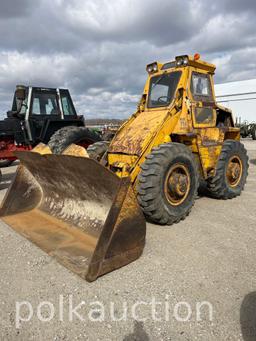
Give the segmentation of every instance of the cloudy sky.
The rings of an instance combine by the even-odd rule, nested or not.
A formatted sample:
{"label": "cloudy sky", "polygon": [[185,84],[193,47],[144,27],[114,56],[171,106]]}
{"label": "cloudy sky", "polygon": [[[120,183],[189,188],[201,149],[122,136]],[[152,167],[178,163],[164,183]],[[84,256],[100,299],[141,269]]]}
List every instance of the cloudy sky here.
{"label": "cloudy sky", "polygon": [[255,28],[256,0],[191,0],[64,0],[0,0],[0,109],[2,113],[10,108],[13,92],[16,84],[28,84],[42,86],[69,88],[74,99],[78,111],[89,118],[98,117],[127,117],[135,109],[138,96],[142,90],[146,77],[145,64],[156,60],[165,61],[173,59],[175,55],[199,52],[204,59],[217,64],[216,82],[223,82],[256,78],[256,33]]}

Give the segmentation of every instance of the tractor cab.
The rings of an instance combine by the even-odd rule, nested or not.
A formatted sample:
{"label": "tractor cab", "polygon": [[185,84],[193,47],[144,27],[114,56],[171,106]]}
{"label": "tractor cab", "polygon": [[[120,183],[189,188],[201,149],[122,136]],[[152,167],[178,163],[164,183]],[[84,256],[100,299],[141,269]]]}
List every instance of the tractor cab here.
{"label": "tractor cab", "polygon": [[[83,118],[77,115],[75,108],[68,90],[66,89],[33,87],[18,85],[15,92],[12,106],[12,110],[7,112],[8,125],[15,125],[15,134],[17,134],[18,142],[24,143],[20,140],[26,140],[28,143],[33,145],[39,142],[47,143],[54,132],[66,125],[73,125],[84,126]],[[21,127],[17,130],[17,123]]]}
{"label": "tractor cab", "polygon": [[59,116],[60,118],[64,118],[64,116],[72,116],[76,117],[77,115],[72,101],[68,90],[64,89],[49,88],[33,87],[21,86],[17,86],[15,91],[11,113],[18,115],[21,117],[27,114],[30,116],[36,115],[39,116]]}
{"label": "tractor cab", "polygon": [[[0,167],[7,166],[11,164],[16,159],[15,152],[22,150],[29,150],[41,142],[48,143],[53,135],[62,129],[66,129],[69,127],[75,127],[79,128],[84,127],[84,117],[77,114],[68,89],[49,88],[25,86],[17,84],[11,110],[7,112],[7,117],[0,121]],[[93,143],[98,140],[93,139]]]}

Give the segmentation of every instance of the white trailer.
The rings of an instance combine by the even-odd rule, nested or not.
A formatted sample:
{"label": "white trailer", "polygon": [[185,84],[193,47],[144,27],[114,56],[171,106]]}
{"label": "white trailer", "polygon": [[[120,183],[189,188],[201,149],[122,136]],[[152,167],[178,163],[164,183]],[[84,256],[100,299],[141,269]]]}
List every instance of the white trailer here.
{"label": "white trailer", "polygon": [[249,79],[251,80],[238,81],[219,84],[215,84],[215,91],[217,102],[229,108],[233,111],[234,118],[239,122],[247,121],[251,123],[256,121],[256,79]]}

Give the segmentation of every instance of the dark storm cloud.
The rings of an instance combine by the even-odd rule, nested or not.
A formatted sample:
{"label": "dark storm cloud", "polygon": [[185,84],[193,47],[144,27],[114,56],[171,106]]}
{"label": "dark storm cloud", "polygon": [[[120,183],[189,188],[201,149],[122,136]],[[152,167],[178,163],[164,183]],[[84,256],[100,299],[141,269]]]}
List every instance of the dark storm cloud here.
{"label": "dark storm cloud", "polygon": [[238,0],[231,0],[233,1],[227,0],[223,0],[225,1],[221,2],[221,8],[222,8],[226,11],[234,13],[249,12],[256,12],[256,4],[255,0],[242,0],[244,1]]}
{"label": "dark storm cloud", "polygon": [[0,5],[0,20],[5,19],[23,17],[27,15],[31,12],[35,6],[36,1],[30,0],[1,0]]}
{"label": "dark storm cloud", "polygon": [[167,61],[179,54],[201,52],[202,57],[217,64],[216,81],[226,81],[256,77],[256,69],[253,57],[256,51],[256,35],[254,26],[256,6],[255,1],[224,0],[220,1],[202,0],[139,0],[55,0],[31,1],[27,0],[11,1],[0,0],[0,110],[6,110],[11,99],[14,86],[18,83],[27,83],[45,86],[59,86],[70,88],[80,112],[95,116],[118,116],[127,115],[134,110],[138,97],[142,90],[146,78],[145,65],[155,60]]}
{"label": "dark storm cloud", "polygon": [[[81,6],[77,7],[77,1],[69,2],[68,10],[66,12],[66,21],[71,29],[89,39],[104,41],[112,41],[131,42],[144,40],[152,43],[158,46],[172,44],[181,40],[188,39],[192,36],[197,33],[200,28],[200,23],[203,19],[199,14],[193,12],[193,1],[183,0],[184,1],[149,0],[147,1],[120,1],[124,6],[118,6],[113,10],[113,3],[106,1],[99,2],[88,8],[86,2],[84,6],[84,11],[81,11]],[[94,20],[84,20],[85,16],[84,13],[98,13],[103,9],[104,15],[95,16]]]}
{"label": "dark storm cloud", "polygon": [[[3,15],[7,19],[0,22],[1,44],[3,48],[26,51],[31,50],[40,53],[44,53],[48,51],[68,51],[80,49],[88,42],[100,43],[105,41],[118,42],[126,42],[147,41],[157,45],[168,45],[183,40],[187,40],[198,32],[202,18],[193,11],[192,2],[187,0],[181,2],[177,0],[173,1],[160,0],[156,2],[152,0],[145,1],[122,1],[118,2],[100,1],[71,1],[35,1],[31,10],[28,1],[22,1],[24,7],[18,2],[18,8],[7,6],[3,1],[3,13],[13,10],[16,14],[20,13],[20,17]],[[182,21],[185,9],[186,11],[186,22]],[[23,15],[28,11],[26,21]]]}
{"label": "dark storm cloud", "polygon": [[[59,2],[44,0],[46,1],[12,1],[9,3],[15,3],[20,9],[19,15],[15,16],[7,15],[7,8],[12,8],[11,6],[7,7],[5,4],[5,0],[0,0],[0,11],[4,20],[0,20],[1,43],[0,48],[3,50],[17,50],[23,52],[32,51],[36,53],[41,53],[64,52],[72,51],[75,47],[79,46],[80,41],[80,37],[76,37],[66,26],[62,19],[63,14],[65,9],[60,6]],[[12,9],[15,13],[19,10],[16,9]],[[23,3],[24,7],[19,3]]]}

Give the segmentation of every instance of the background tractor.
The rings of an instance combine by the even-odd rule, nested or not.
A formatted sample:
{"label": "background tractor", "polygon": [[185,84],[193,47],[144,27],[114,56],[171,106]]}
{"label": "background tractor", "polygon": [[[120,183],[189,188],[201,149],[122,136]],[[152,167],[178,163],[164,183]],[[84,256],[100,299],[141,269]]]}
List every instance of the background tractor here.
{"label": "background tractor", "polygon": [[90,144],[100,140],[99,135],[85,128],[83,116],[78,116],[69,93],[67,89],[46,88],[38,87],[17,86],[14,97],[12,106],[12,110],[7,112],[7,116],[4,120],[0,121],[0,167],[7,166],[11,164],[16,158],[13,152],[23,150],[30,150],[40,142],[49,143],[54,151],[56,141],[58,144],[58,148],[60,148],[61,141],[65,140],[65,143],[81,143],[86,147]]}
{"label": "background tractor", "polygon": [[44,146],[31,152],[16,152],[21,162],[14,182],[5,199],[1,211],[2,219],[16,230],[34,242],[63,264],[87,280],[92,281],[101,275],[135,260],[141,255],[145,241],[145,217],[150,221],[163,225],[176,223],[186,218],[195,202],[200,180],[207,182],[208,194],[219,199],[230,199],[239,195],[244,188],[248,172],[248,159],[246,150],[240,140],[240,131],[235,125],[231,111],[217,104],[214,92],[213,77],[215,69],[214,65],[201,60],[197,53],[194,57],[184,55],[164,64],[155,62],[147,66],[148,78],[137,111],[120,128],[110,143],[95,143],[87,148],[90,159],[84,154],[84,150],[73,144],[59,154],[51,154],[50,147]]}
{"label": "background tractor", "polygon": [[254,122],[250,124],[250,133],[253,140],[256,140],[256,123]]}
{"label": "background tractor", "polygon": [[236,126],[240,128],[240,134],[242,138],[250,137],[254,140],[256,140],[256,123],[254,122],[250,123],[247,121],[245,121],[241,123],[236,122]]}

